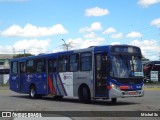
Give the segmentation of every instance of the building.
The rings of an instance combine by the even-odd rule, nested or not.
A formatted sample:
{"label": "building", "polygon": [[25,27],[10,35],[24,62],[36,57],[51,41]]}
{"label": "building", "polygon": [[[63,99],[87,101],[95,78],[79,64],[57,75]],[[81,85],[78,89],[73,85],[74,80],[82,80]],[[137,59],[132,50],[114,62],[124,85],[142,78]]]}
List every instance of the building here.
{"label": "building", "polygon": [[13,57],[13,54],[0,54],[0,84],[7,84],[9,80],[9,74],[10,64],[9,63],[10,59],[14,58]]}

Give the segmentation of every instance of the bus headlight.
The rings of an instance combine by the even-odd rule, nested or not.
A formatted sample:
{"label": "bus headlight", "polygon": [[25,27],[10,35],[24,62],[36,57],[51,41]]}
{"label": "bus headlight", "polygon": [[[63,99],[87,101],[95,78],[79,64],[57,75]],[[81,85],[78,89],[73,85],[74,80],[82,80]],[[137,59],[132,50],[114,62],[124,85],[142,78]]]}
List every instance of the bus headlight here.
{"label": "bus headlight", "polygon": [[116,85],[112,83],[110,83],[111,88],[115,89],[120,90],[119,86]]}

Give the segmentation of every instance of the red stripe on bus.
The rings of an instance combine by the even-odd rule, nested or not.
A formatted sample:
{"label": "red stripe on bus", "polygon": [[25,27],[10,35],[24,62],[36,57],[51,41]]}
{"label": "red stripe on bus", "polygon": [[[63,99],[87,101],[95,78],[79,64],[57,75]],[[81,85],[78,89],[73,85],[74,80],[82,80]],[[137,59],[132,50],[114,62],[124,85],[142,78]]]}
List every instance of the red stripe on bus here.
{"label": "red stripe on bus", "polygon": [[55,91],[53,87],[52,81],[49,75],[48,77],[48,83],[50,91],[52,94],[55,94]]}

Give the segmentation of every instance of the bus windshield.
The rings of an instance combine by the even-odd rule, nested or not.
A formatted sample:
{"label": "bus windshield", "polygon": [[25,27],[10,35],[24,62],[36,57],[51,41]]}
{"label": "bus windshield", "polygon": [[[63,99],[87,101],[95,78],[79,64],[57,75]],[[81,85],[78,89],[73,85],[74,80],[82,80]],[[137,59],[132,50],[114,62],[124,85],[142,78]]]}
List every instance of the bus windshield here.
{"label": "bus windshield", "polygon": [[122,78],[137,77],[143,77],[142,66],[141,57],[137,56],[129,55],[124,55],[118,54],[120,55],[113,55],[111,59],[112,59],[112,65],[111,76],[113,77]]}

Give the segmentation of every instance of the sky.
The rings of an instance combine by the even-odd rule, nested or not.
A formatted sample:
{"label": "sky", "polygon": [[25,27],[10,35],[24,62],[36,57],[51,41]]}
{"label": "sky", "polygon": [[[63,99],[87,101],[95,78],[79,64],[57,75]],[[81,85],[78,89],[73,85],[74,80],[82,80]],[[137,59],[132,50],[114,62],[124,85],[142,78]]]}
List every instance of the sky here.
{"label": "sky", "polygon": [[140,47],[142,51],[143,56],[151,60],[160,60],[160,0],[0,0],[0,54],[10,54],[19,53],[28,52],[34,54],[55,52],[64,50],[64,42],[70,46],[69,49],[77,49],[86,48],[90,46],[104,45],[123,44],[134,45]]}

